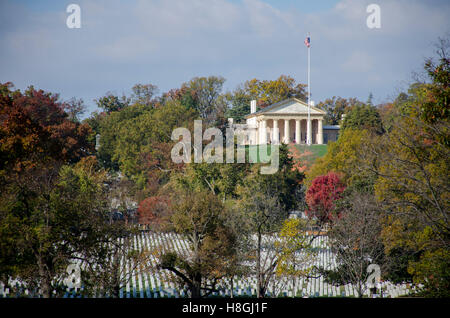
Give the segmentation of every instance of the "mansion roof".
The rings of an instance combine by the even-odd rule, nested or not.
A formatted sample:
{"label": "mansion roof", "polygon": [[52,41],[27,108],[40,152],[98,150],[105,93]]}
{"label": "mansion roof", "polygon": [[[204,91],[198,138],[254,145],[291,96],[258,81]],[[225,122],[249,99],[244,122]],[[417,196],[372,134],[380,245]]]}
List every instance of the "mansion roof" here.
{"label": "mansion roof", "polygon": [[[308,107],[307,103],[296,98],[290,98],[285,100],[284,100],[259,110],[246,116],[245,118],[249,118],[261,115],[267,114],[267,115],[271,114],[282,115],[291,115],[308,114]],[[311,115],[325,115],[326,112],[311,105],[310,110]]]}

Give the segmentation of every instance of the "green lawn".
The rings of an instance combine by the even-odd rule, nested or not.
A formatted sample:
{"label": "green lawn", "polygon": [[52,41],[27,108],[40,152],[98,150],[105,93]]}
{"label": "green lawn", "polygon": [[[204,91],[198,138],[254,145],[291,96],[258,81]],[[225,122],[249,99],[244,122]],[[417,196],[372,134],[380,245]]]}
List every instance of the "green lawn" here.
{"label": "green lawn", "polygon": [[327,152],[327,148],[328,148],[326,144],[322,145],[313,145],[309,146],[305,145],[293,145],[294,149],[292,151],[295,162],[300,162],[300,166],[303,166],[305,170],[313,165],[317,158],[324,157]]}
{"label": "green lawn", "polygon": [[[313,145],[309,146],[305,145],[296,145],[289,145],[294,148],[293,156],[296,161],[300,160],[303,163],[309,167],[314,163],[316,159],[324,156],[327,152],[327,144],[321,145]],[[249,153],[249,149],[253,149],[257,146],[246,146],[247,155]],[[257,151],[257,157],[259,162],[259,154]],[[268,151],[269,156],[270,154],[270,148],[269,146]],[[252,155],[252,153],[249,154]]]}
{"label": "green lawn", "polygon": [[309,146],[305,145],[294,145],[300,152],[300,153],[304,154],[306,152],[311,152],[310,158],[313,160],[325,156],[325,155],[327,152],[327,145],[325,144],[321,145],[313,145]]}

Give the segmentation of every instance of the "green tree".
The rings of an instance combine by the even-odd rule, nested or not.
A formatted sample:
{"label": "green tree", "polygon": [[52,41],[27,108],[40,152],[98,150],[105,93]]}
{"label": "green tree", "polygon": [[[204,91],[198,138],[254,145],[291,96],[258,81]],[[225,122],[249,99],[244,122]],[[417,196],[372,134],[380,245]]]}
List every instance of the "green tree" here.
{"label": "green tree", "polygon": [[97,106],[107,113],[116,112],[121,110],[128,106],[130,102],[129,97],[128,99],[125,95],[120,98],[118,96],[111,94],[113,93],[108,92],[106,95],[96,100]]}
{"label": "green tree", "polygon": [[339,125],[343,114],[350,110],[353,106],[363,104],[355,98],[350,98],[348,99],[340,97],[333,96],[332,98],[329,98],[322,102],[318,103],[316,107],[323,110],[327,112],[324,118],[325,124],[330,125]]}
{"label": "green tree", "polygon": [[[99,240],[98,233],[104,221],[105,213],[105,202],[102,198],[102,183],[104,179],[104,173],[84,169],[82,161],[75,167],[52,165],[39,165],[25,175],[21,175],[2,190],[0,214],[0,238],[1,244],[11,244],[6,253],[14,251],[15,257],[6,261],[2,252],[2,265],[10,265],[6,268],[8,275],[26,282],[30,290],[40,288],[43,296],[47,298],[61,291],[62,280],[65,276],[67,266],[86,252]],[[5,267],[0,268],[4,274]]]}
{"label": "green tree", "polygon": [[120,298],[120,292],[131,280],[133,276],[138,275],[151,269],[148,264],[149,251],[144,248],[140,248],[133,244],[133,236],[138,235],[137,230],[130,227],[118,222],[111,224],[103,225],[102,230],[101,240],[86,252],[83,258],[83,268],[81,272],[81,281],[83,285],[82,295],[98,297],[99,294],[105,297]]}
{"label": "green tree", "polygon": [[306,100],[305,84],[297,84],[293,78],[282,74],[277,80],[262,80],[254,79],[244,82],[243,89],[248,96],[252,99],[257,100],[258,106],[263,108],[275,103],[279,102],[288,98],[298,98],[302,100]]}
{"label": "green tree", "polygon": [[241,88],[237,88],[234,92],[230,93],[230,92],[225,95],[225,97],[229,105],[226,115],[227,118],[232,118],[238,123],[244,121],[246,115],[250,114],[250,103],[252,98]]}
{"label": "green tree", "polygon": [[343,183],[348,186],[353,184],[362,182],[373,188],[373,184],[377,177],[377,171],[379,168],[379,153],[383,147],[379,140],[381,137],[366,130],[345,129],[342,133],[337,141],[329,145],[327,153],[324,157],[318,158],[310,170],[306,172],[306,176],[305,184],[309,187],[314,179],[319,176],[332,172],[338,173],[342,178]]}
{"label": "green tree", "polygon": [[[192,79],[188,82],[184,84],[188,92],[191,92],[191,94],[183,94],[184,99],[190,96],[195,99],[194,106],[201,118],[205,120],[207,119],[214,120],[217,110],[217,102],[222,90],[223,85],[225,81],[224,77],[216,76],[211,76],[207,77],[196,77]],[[184,101],[190,103],[192,102],[186,101]]]}
{"label": "green tree", "polygon": [[296,286],[297,280],[301,277],[309,277],[315,270],[312,264],[317,252],[312,244],[315,238],[315,236],[308,235],[307,231],[310,227],[311,221],[298,218],[291,218],[284,221],[283,225],[279,232],[279,238],[275,244],[278,250],[279,261],[277,265],[276,272],[279,276],[287,276],[292,278],[292,282],[293,290],[296,290]]}
{"label": "green tree", "polygon": [[[446,295],[448,284],[448,266],[448,262],[438,265],[437,261],[445,261],[448,256],[448,239],[449,235],[448,218],[450,185],[446,176],[449,166],[449,148],[438,141],[443,136],[448,135],[448,122],[437,121],[429,125],[418,118],[408,116],[396,121],[396,126],[386,138],[385,147],[388,151],[383,152],[380,161],[379,177],[375,185],[375,189],[378,199],[382,202],[387,215],[384,235],[388,253],[398,248],[415,251],[416,255],[420,255],[420,261],[410,260],[407,271],[412,274],[416,283],[423,283],[433,295]],[[431,262],[429,257],[433,259],[436,255],[435,261]],[[433,271],[441,266],[438,272]]]}
{"label": "green tree", "polygon": [[178,277],[181,286],[187,286],[192,298],[197,298],[206,296],[217,290],[216,285],[227,273],[227,268],[232,262],[235,252],[235,238],[232,231],[226,226],[223,211],[224,207],[218,198],[210,192],[191,192],[178,195],[176,202],[172,205],[174,213],[171,218],[173,227],[176,232],[185,236],[189,243],[190,249],[186,255],[172,251],[161,250],[159,257],[160,261],[159,267],[170,271]]}
{"label": "green tree", "polygon": [[120,122],[120,126],[113,131],[115,139],[113,146],[112,161],[117,163],[121,171],[128,177],[138,184],[139,188],[144,188],[149,180],[149,177],[154,176],[156,179],[154,181],[160,184],[168,181],[170,172],[176,166],[172,161],[170,157],[172,147],[174,143],[171,139],[172,132],[175,128],[182,127],[192,128],[193,120],[198,114],[192,109],[188,110],[178,102],[170,101],[163,106],[150,111],[136,112],[137,116],[132,116]]}
{"label": "green tree", "polygon": [[[442,119],[447,120],[450,116],[450,108],[449,104],[450,96],[450,60],[449,56],[450,40],[447,36],[447,38],[440,38],[437,45],[438,65],[431,58],[426,60],[425,69],[431,81],[430,85],[427,85],[427,97],[420,110],[421,118],[428,123],[433,123]],[[447,138],[447,146],[449,145],[449,141]]]}
{"label": "green tree", "polygon": [[148,107],[153,107],[155,94],[157,94],[158,90],[157,86],[152,84],[137,84],[132,87],[133,92],[131,98],[131,103],[136,104],[142,105]]}
{"label": "green tree", "polygon": [[118,171],[119,169],[119,163],[115,157],[116,150],[118,146],[118,141],[122,127],[126,126],[129,122],[133,122],[140,116],[149,112],[144,106],[138,105],[132,105],[134,106],[127,107],[118,113],[117,111],[101,116],[93,116],[93,123],[99,125],[98,132],[100,135],[100,147],[98,151],[98,157],[101,164],[106,168]]}
{"label": "green tree", "polygon": [[375,107],[369,104],[363,105],[354,105],[347,113],[343,121],[342,126],[342,130],[349,129],[366,129],[374,132],[378,134],[384,134],[384,127],[383,129],[381,118],[379,113]]}
{"label": "green tree", "polygon": [[[270,240],[270,236],[279,231],[284,221],[288,216],[288,212],[293,210],[304,202],[303,195],[303,189],[301,183],[303,176],[297,169],[293,169],[293,160],[290,156],[286,145],[281,145],[279,151],[280,158],[279,159],[280,164],[278,172],[274,174],[264,175],[259,173],[259,164],[255,164],[252,168],[251,173],[246,176],[242,186],[238,186],[239,201],[237,203],[244,216],[247,221],[242,226],[242,231],[251,237],[255,236],[257,240],[251,239],[247,240],[252,243],[252,254],[256,262],[254,271],[257,278],[257,297],[265,297],[269,282],[275,277],[277,266],[280,260],[279,256],[276,252],[277,246]],[[267,253],[263,253],[263,248],[268,249]]]}

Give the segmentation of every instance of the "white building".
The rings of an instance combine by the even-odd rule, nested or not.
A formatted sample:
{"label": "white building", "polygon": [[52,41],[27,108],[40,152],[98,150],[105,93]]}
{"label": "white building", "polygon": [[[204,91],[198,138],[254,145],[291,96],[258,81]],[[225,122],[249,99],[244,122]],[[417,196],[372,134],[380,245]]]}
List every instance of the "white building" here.
{"label": "white building", "polygon": [[277,144],[282,142],[286,144],[292,143],[305,144],[309,133],[311,137],[312,144],[324,144],[323,129],[323,119],[326,112],[311,105],[310,112],[310,125],[308,125],[308,104],[296,98],[290,98],[269,106],[258,111],[256,109],[256,100],[251,101],[251,110],[250,114],[246,116],[246,123],[247,135],[245,143],[251,145],[268,143]]}

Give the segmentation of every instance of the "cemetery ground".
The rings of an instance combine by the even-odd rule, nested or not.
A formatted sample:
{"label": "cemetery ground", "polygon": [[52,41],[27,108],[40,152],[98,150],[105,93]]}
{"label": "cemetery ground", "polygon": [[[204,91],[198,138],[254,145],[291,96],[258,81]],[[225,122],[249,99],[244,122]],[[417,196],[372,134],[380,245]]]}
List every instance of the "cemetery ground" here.
{"label": "cemetery ground", "polygon": [[[173,251],[181,254],[188,253],[190,248],[187,240],[177,233],[166,233],[143,230],[133,237],[130,249],[150,251],[146,260],[148,266],[144,269],[137,268],[132,270],[133,266],[132,261],[120,261],[123,268],[122,274],[131,271],[130,279],[120,291],[119,298],[188,298],[187,289],[181,288],[173,274],[167,270],[161,270],[157,268],[158,259],[152,251],[158,250]],[[348,297],[352,298],[357,297],[356,288],[351,284],[336,286],[327,283],[323,276],[313,277],[291,277],[284,275],[277,275],[269,284],[268,291],[266,296],[270,298],[314,298],[327,297],[340,298]],[[257,279],[251,273],[244,276],[235,276],[232,283],[230,278],[225,278],[217,286],[217,291],[207,297],[212,298],[256,298]],[[312,265],[329,269],[335,268],[336,264],[334,255],[328,246],[328,238],[326,235],[317,236],[312,243],[315,251],[314,257],[300,265],[304,267]],[[9,281],[8,288],[0,282],[0,297],[4,298],[29,297],[41,297],[38,290],[31,291],[19,281]],[[385,280],[381,285],[383,298],[394,298],[411,295],[416,291],[416,287],[406,284],[393,284]],[[79,289],[63,286],[66,291],[62,298],[110,298],[111,296],[100,288],[96,290],[94,294],[88,296],[83,294],[83,285]],[[368,289],[363,297],[371,297]],[[263,253],[270,253],[268,250]],[[79,264],[82,269],[83,264]]]}

